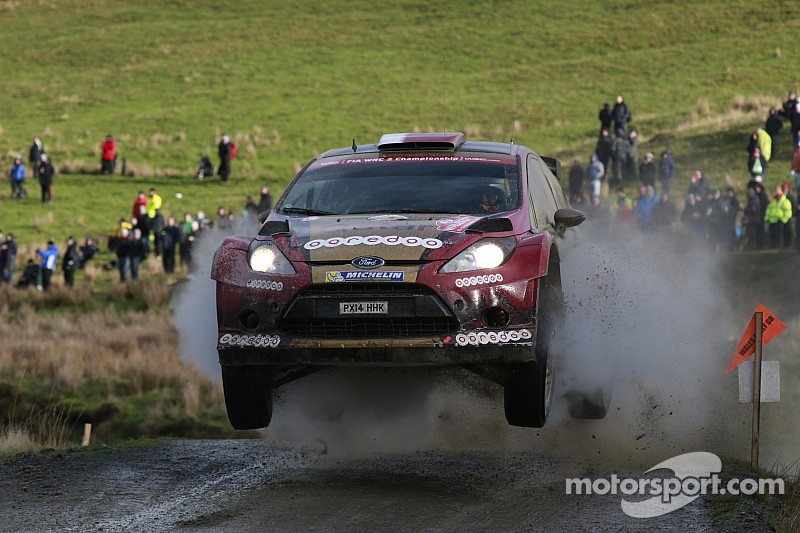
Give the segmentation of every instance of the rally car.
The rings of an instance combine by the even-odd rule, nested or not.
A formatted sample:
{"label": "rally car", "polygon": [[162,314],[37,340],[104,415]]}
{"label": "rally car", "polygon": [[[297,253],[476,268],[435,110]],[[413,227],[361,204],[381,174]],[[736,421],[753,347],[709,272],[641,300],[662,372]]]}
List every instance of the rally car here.
{"label": "rally car", "polygon": [[[463,133],[385,134],[378,143],[331,150],[310,161],[292,180],[271,212],[263,213],[257,237],[228,237],[215,253],[211,276],[216,282],[219,355],[227,412],[235,429],[266,428],[272,417],[272,390],[325,367],[423,365],[464,367],[503,386],[506,419],[512,426],[543,427],[553,399],[554,361],[559,354],[563,307],[558,244],[567,229],[581,223],[585,216],[570,207],[560,185],[560,162],[514,143],[469,142]],[[603,417],[607,406],[595,396],[569,394],[573,416]]]}

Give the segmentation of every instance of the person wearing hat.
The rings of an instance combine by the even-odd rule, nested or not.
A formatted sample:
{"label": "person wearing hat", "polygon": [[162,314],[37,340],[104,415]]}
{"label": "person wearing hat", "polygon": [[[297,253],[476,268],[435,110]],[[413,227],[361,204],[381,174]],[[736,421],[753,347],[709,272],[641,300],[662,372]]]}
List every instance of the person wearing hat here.
{"label": "person wearing hat", "polygon": [[36,253],[41,259],[41,263],[40,267],[41,271],[42,286],[42,290],[47,291],[50,287],[52,274],[56,264],[58,253],[58,249],[52,240],[49,239],[46,250],[36,249]]}
{"label": "person wearing hat", "polygon": [[220,160],[220,164],[218,170],[218,174],[220,177],[222,182],[227,182],[228,179],[231,172],[231,147],[230,136],[223,134],[218,145],[218,153]]}
{"label": "person wearing hat", "polygon": [[72,236],[69,236],[66,242],[67,246],[62,259],[62,268],[64,276],[65,285],[70,288],[74,286],[75,272],[78,269],[80,261],[80,257],[76,243]]}

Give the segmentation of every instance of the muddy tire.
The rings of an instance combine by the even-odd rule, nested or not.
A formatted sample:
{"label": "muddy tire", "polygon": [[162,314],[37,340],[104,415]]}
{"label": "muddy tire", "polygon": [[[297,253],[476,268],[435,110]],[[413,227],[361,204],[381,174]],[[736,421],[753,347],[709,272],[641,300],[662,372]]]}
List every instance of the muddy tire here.
{"label": "muddy tire", "polygon": [[572,417],[578,419],[602,419],[606,417],[610,405],[611,393],[611,388],[607,386],[595,389],[591,392],[575,391],[571,391],[566,394],[569,412]]}
{"label": "muddy tire", "polygon": [[505,414],[508,424],[515,426],[540,428],[545,425],[552,401],[554,380],[553,372],[555,353],[557,328],[555,313],[543,313],[537,328],[537,341],[534,349],[536,360],[532,362],[511,365],[505,386],[504,397]]}
{"label": "muddy tire", "polygon": [[271,379],[254,369],[246,366],[222,366],[222,374],[224,394],[228,419],[235,430],[245,430],[263,428],[269,425],[272,415],[272,396]]}

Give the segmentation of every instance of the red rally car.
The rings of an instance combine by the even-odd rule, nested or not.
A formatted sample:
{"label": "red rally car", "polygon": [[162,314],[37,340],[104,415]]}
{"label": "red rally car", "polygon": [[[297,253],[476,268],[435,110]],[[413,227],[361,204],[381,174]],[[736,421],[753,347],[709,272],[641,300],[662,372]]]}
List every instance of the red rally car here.
{"label": "red rally car", "polygon": [[[378,143],[331,150],[309,162],[290,183],[272,211],[261,215],[263,224],[255,237],[228,237],[215,254],[211,276],[216,282],[218,349],[228,416],[235,429],[265,428],[272,418],[272,389],[326,367],[419,365],[462,366],[504,387],[506,421],[515,426],[542,427],[550,411],[563,310],[558,243],[567,228],[581,224],[585,215],[570,208],[560,185],[560,162],[513,143],[468,142],[462,133],[385,134]],[[607,408],[602,399],[572,394],[573,416],[603,417]]]}

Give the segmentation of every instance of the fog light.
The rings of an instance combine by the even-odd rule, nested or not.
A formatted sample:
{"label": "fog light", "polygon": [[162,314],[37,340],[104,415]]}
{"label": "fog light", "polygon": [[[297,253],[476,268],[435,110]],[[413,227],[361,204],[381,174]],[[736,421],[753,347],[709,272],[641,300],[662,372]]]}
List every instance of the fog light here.
{"label": "fog light", "polygon": [[258,327],[260,323],[260,319],[257,313],[251,310],[245,310],[240,316],[240,322],[244,328],[254,330]]}
{"label": "fog light", "polygon": [[486,310],[483,314],[483,323],[490,327],[505,327],[510,321],[509,313],[505,309],[498,307],[493,307]]}

